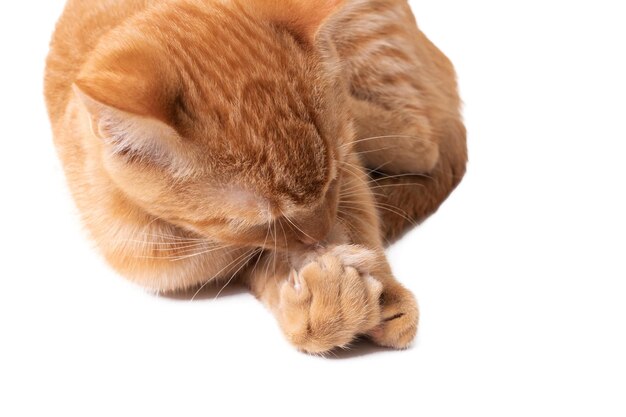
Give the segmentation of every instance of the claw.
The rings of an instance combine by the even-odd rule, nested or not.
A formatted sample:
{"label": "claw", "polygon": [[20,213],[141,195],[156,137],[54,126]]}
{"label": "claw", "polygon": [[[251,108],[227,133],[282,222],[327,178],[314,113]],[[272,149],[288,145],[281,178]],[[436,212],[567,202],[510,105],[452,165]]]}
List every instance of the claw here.
{"label": "claw", "polygon": [[296,291],[300,291],[301,289],[301,285],[299,277],[297,271],[293,268],[290,272],[288,279],[289,284],[293,286]]}

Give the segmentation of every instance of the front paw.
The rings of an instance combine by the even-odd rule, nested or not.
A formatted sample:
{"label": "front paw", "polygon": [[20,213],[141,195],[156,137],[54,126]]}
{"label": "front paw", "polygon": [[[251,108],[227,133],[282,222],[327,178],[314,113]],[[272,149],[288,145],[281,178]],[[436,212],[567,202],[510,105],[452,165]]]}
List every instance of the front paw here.
{"label": "front paw", "polygon": [[341,245],[332,249],[332,253],[342,259],[344,263],[353,265],[363,273],[370,274],[380,280],[384,287],[380,298],[381,320],[378,326],[366,334],[375,343],[381,346],[399,349],[407,349],[416,336],[419,319],[419,311],[417,303],[413,294],[394,279],[383,254],[370,251],[354,245]]}
{"label": "front paw", "polygon": [[368,333],[371,340],[378,345],[398,349],[407,349],[416,336],[419,319],[419,312],[417,303],[412,293],[399,285],[385,288],[381,298],[381,305],[382,309],[380,325]]}
{"label": "front paw", "polygon": [[360,273],[356,268],[349,266],[338,256],[331,254],[325,254],[306,265],[298,272],[292,271],[289,278],[281,287],[279,310],[279,322],[288,339],[300,350],[311,353],[323,353],[338,347],[345,347],[358,335],[368,333],[381,324],[380,298],[383,288],[381,283],[367,274]]}

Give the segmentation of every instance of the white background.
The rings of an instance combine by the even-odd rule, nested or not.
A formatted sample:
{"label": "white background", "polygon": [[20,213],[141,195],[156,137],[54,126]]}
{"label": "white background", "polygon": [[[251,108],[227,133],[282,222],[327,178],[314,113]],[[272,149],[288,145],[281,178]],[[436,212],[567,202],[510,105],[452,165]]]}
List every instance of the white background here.
{"label": "white background", "polygon": [[77,220],[52,143],[42,97],[42,75],[48,40],[63,5],[63,0],[5,1],[0,7],[0,146],[1,170],[0,407],[0,416],[282,415],[541,416],[626,416],[625,170],[626,28],[618,1],[414,1],[413,6],[423,30],[453,59],[460,75],[471,153],[469,172],[463,184],[435,216],[388,252],[397,276],[417,295],[423,312],[419,336],[413,348],[402,353],[378,349],[362,342],[353,352],[326,360],[297,353],[284,341],[272,316],[250,295],[232,289],[213,301],[210,294],[197,302],[154,297],[133,286],[112,272],[91,248]]}

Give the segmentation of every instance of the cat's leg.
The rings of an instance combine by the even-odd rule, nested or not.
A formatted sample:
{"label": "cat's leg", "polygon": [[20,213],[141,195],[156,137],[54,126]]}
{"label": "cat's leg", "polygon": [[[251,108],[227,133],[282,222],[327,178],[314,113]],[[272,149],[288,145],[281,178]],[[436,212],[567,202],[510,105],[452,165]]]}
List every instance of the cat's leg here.
{"label": "cat's leg", "polygon": [[274,314],[287,339],[300,350],[311,353],[322,353],[337,347],[345,347],[358,335],[372,330],[381,322],[379,300],[382,289],[380,282],[358,270],[348,262],[335,254],[329,253],[309,254],[309,261],[290,261],[281,254],[268,254],[251,274],[248,282],[253,292]]}
{"label": "cat's leg", "polygon": [[[381,221],[381,233],[386,243],[390,243],[398,239],[403,233],[435,212],[460,182],[465,174],[467,155],[465,127],[459,118],[451,117],[447,120],[436,123],[437,129],[433,129],[426,116],[417,111],[391,112],[371,103],[354,100],[353,107],[358,112],[357,123],[362,138],[356,141],[356,152],[365,166],[371,170],[371,186],[375,196]],[[383,134],[382,132],[395,132],[396,136]]]}
{"label": "cat's leg", "polygon": [[383,239],[380,233],[381,225],[381,219],[376,209],[377,201],[370,185],[370,179],[363,168],[359,168],[359,164],[355,157],[351,156],[346,160],[342,170],[342,187],[340,193],[338,216],[338,226],[343,227],[346,236],[345,241],[370,249],[372,256],[363,258],[371,274],[384,285],[380,300],[381,310],[381,322],[377,328],[367,333],[371,339],[379,345],[397,348],[405,348],[415,336],[419,319],[419,312],[415,298],[412,293],[397,281],[392,272],[384,253]]}
{"label": "cat's leg", "polygon": [[460,104],[454,67],[448,59],[418,28],[408,3],[395,0],[351,2],[341,20],[334,38],[337,50],[343,62],[350,95],[350,105],[357,133],[356,151],[367,168],[378,172],[375,192],[382,220],[382,233],[387,241],[393,241],[411,226],[434,212],[459,182],[465,170],[466,155],[465,132],[460,116]]}
{"label": "cat's leg", "polygon": [[311,353],[324,353],[336,347],[346,347],[359,335],[368,335],[376,344],[396,348],[406,348],[414,338],[417,328],[418,309],[412,294],[396,283],[392,276],[383,254],[354,245],[341,245],[324,248],[318,252],[289,258],[285,255],[268,253],[265,257],[246,277],[252,292],[273,312],[288,340],[300,350]]}
{"label": "cat's leg", "polygon": [[413,173],[426,173],[432,171],[438,163],[440,153],[439,146],[430,121],[425,113],[417,109],[407,109],[391,111],[376,103],[351,97],[350,103],[357,131],[357,139],[355,143],[355,149],[361,161],[365,167],[394,175]]}
{"label": "cat's leg", "polygon": [[253,293],[273,311],[288,339],[301,350],[311,352],[324,352],[338,346],[344,346],[361,334],[368,335],[376,344],[396,348],[406,348],[416,335],[419,313],[414,296],[396,280],[385,257],[379,233],[379,225],[372,194],[367,184],[367,174],[350,159],[344,167],[338,219],[330,242],[320,248],[304,254],[266,253],[263,259],[243,275]]}

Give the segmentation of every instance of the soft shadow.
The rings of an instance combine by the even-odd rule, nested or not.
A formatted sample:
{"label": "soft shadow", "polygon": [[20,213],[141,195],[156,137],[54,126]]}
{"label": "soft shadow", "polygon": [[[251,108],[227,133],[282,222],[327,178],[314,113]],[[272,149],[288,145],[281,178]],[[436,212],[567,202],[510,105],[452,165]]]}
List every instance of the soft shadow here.
{"label": "soft shadow", "polygon": [[[350,349],[336,349],[327,355],[327,359],[336,360],[343,360],[385,353],[401,354],[405,351],[399,351],[395,349],[383,347],[376,345],[368,339],[364,337],[361,337],[351,344]],[[415,346],[411,346],[408,350],[412,350]]]}
{"label": "soft shadow", "polygon": [[[192,300],[198,301],[219,299],[237,296],[244,294],[249,294],[248,289],[240,283],[234,282],[225,287],[223,282],[213,282],[208,284],[200,290],[197,289],[173,293],[164,294],[160,294],[160,297],[173,301],[188,302]],[[419,337],[408,349],[400,351],[396,349],[382,347],[375,344],[369,339],[363,336],[351,343],[349,348],[343,349],[335,349],[322,356],[326,359],[333,360],[346,360],[369,356],[385,354],[393,354],[397,355],[414,349],[419,341]]]}
{"label": "soft shadow", "polygon": [[167,299],[175,301],[191,301],[192,299],[197,301],[218,299],[230,297],[248,293],[247,288],[241,284],[235,282],[231,283],[226,286],[224,282],[211,282],[199,290],[198,288],[191,290],[183,291],[174,293],[162,294],[160,296]]}

